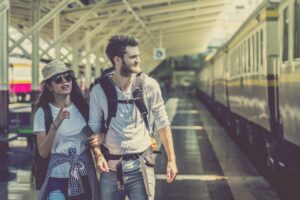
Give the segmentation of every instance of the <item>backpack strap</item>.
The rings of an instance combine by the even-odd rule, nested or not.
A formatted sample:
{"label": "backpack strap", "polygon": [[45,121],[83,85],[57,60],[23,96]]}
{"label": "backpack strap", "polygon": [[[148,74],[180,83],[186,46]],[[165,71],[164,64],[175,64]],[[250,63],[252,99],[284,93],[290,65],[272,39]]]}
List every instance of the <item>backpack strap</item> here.
{"label": "backpack strap", "polygon": [[99,83],[103,90],[106,96],[108,108],[108,115],[106,120],[105,121],[103,117],[101,123],[102,130],[101,131],[105,133],[107,133],[108,128],[112,118],[116,116],[117,108],[117,93],[114,85],[111,81],[110,77],[108,76],[103,76],[99,79]]}
{"label": "backpack strap", "polygon": [[149,132],[150,132],[150,129],[148,119],[148,112],[147,108],[145,104],[144,97],[144,89],[145,77],[146,77],[145,73],[142,73],[142,72],[138,74],[137,75],[133,84],[132,85],[133,96],[133,100],[141,115],[144,121],[146,127]]}
{"label": "backpack strap", "polygon": [[[43,183],[44,183],[47,171],[50,158],[50,155],[46,156],[48,157],[46,158],[41,157],[38,150],[37,141],[37,136],[35,136],[35,142],[36,146],[35,147],[34,162],[32,166],[32,174],[34,178],[36,187],[37,190],[41,189]],[[48,103],[42,106],[44,113],[44,114],[46,134],[48,134],[49,130],[50,130],[50,126],[53,121],[53,119],[50,107]]]}
{"label": "backpack strap", "polygon": [[96,80],[96,83],[99,83],[103,90],[106,96],[108,108],[108,115],[106,120],[105,121],[104,116],[101,121],[101,125],[102,129],[101,132],[107,133],[108,128],[110,124],[112,117],[116,117],[117,108],[117,104],[120,103],[124,103],[135,104],[141,114],[142,117],[144,121],[146,128],[150,133],[150,129],[148,119],[148,111],[145,104],[144,97],[143,92],[144,94],[144,90],[143,88],[145,80],[146,75],[142,72],[138,74],[137,75],[132,86],[133,95],[133,99],[127,100],[118,100],[117,97],[117,93],[115,87],[115,86],[112,82],[111,78],[107,75],[103,76]]}
{"label": "backpack strap", "polygon": [[46,133],[47,135],[50,129],[50,126],[53,121],[53,118],[51,110],[49,105],[48,103],[42,106],[43,112],[44,110],[45,124]]}

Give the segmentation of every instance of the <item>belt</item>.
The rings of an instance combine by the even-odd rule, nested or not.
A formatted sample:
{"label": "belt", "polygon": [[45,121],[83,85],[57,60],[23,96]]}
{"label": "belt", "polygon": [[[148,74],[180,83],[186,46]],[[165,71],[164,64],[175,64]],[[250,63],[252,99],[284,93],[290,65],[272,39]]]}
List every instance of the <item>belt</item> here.
{"label": "belt", "polygon": [[122,155],[110,154],[109,153],[106,155],[106,159],[107,161],[110,160],[119,160],[121,159],[125,161],[131,160],[135,160],[139,158],[140,154],[141,156],[143,152],[141,153],[126,154]]}
{"label": "belt", "polygon": [[118,188],[120,189],[124,189],[124,184],[123,175],[122,164],[121,160],[127,161],[130,160],[135,160],[139,159],[140,155],[141,155],[145,152],[140,153],[124,154],[122,155],[110,154],[107,150],[106,153],[104,153],[105,158],[107,161],[112,160],[119,160],[119,161],[116,166],[117,177],[118,183]]}

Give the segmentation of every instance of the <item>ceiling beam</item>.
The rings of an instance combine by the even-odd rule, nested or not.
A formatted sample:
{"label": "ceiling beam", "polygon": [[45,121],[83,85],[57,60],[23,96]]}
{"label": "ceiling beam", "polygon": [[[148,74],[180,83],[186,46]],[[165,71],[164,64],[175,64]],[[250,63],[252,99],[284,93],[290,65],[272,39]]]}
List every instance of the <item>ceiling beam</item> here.
{"label": "ceiling beam", "polygon": [[169,6],[165,6],[156,8],[146,9],[141,10],[138,14],[142,17],[152,15],[157,15],[165,13],[171,13],[179,11],[188,10],[192,10],[201,8],[205,9],[204,8],[216,7],[220,6],[225,5],[225,0],[217,0],[211,1],[205,0],[207,1],[199,0],[198,1],[192,2],[188,2],[172,4]]}
{"label": "ceiling beam", "polygon": [[[75,8],[66,9],[63,13],[63,15],[70,17],[75,17],[75,18],[81,15],[86,12],[90,12],[89,11],[93,6],[94,5],[90,5],[82,8]],[[134,0],[136,1],[130,1],[131,6],[134,7],[139,7],[152,5],[159,4],[170,1],[168,0],[142,0],[144,1],[138,0]],[[124,3],[119,3],[111,3],[103,8],[101,12],[103,13],[112,11],[118,9],[124,9]]]}
{"label": "ceiling beam", "polygon": [[151,26],[149,26],[149,29],[154,31],[155,30],[165,30],[167,29],[179,27],[179,26],[184,25],[192,24],[193,25],[201,23],[202,26],[205,27],[209,26],[212,27],[216,20],[216,18],[212,18],[210,19],[204,19],[206,20],[200,19],[193,19],[189,20],[181,21],[176,22],[176,21],[168,23],[164,23],[159,25]]}
{"label": "ceiling beam", "polygon": [[184,18],[190,18],[192,17],[197,18],[204,17],[217,16],[222,10],[221,8],[217,9],[215,8],[211,8],[213,9],[201,9],[193,11],[188,12],[184,11],[176,12],[173,14],[166,14],[163,16],[157,16],[151,17],[147,20],[147,24],[158,23],[172,20],[176,20]]}
{"label": "ceiling beam", "polygon": [[146,35],[147,33],[152,41],[153,42],[155,43],[156,42],[154,37],[153,36],[153,35],[146,25],[145,24],[144,22],[139,16],[132,8],[132,6],[126,1],[128,0],[122,0],[125,5],[127,6],[127,11],[128,9],[130,13],[134,16],[135,20],[139,22],[139,23],[146,33]]}
{"label": "ceiling beam", "polygon": [[47,52],[58,44],[60,43],[68,37],[78,29],[81,25],[85,23],[85,21],[101,7],[103,6],[103,4],[108,2],[108,0],[106,0],[99,3],[92,8],[89,13],[87,13],[81,17],[78,21],[66,30],[66,31],[61,34],[59,38],[54,41],[53,42],[46,50],[46,52]]}
{"label": "ceiling beam", "polygon": [[31,29],[27,32],[15,43],[14,44],[10,49],[9,47],[9,52],[13,52],[11,51],[18,46],[27,38],[31,35],[37,32],[38,31],[45,25],[62,11],[72,0],[62,0],[61,2],[46,15],[35,24],[34,25]]}

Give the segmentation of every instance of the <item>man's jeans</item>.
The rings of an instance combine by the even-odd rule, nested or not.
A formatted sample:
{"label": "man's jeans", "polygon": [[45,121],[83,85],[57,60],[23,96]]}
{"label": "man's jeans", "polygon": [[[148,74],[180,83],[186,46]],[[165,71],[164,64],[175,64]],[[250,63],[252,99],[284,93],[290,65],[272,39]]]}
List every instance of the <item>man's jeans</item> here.
{"label": "man's jeans", "polygon": [[154,199],[155,178],[154,173],[154,169],[150,167],[147,167],[147,176],[149,184],[150,190],[152,195],[149,199],[146,191],[142,174],[141,170],[139,169],[129,172],[123,172],[124,188],[120,189],[118,186],[117,173],[112,171],[108,172],[102,172],[100,175],[100,183],[101,195],[101,199],[110,200],[124,200],[127,194],[130,200],[143,200]]}

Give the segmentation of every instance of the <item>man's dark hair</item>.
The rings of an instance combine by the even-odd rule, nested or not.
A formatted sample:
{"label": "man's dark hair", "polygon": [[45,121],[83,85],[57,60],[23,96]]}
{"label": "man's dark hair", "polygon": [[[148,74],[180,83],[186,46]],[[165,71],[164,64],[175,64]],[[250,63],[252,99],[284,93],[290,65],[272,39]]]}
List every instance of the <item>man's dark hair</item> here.
{"label": "man's dark hair", "polygon": [[126,53],[125,50],[127,46],[134,47],[138,46],[139,45],[139,41],[135,37],[126,35],[113,35],[109,40],[108,44],[106,48],[106,54],[108,58],[109,58],[113,65],[115,64],[113,58],[116,56],[123,58],[123,55]]}

